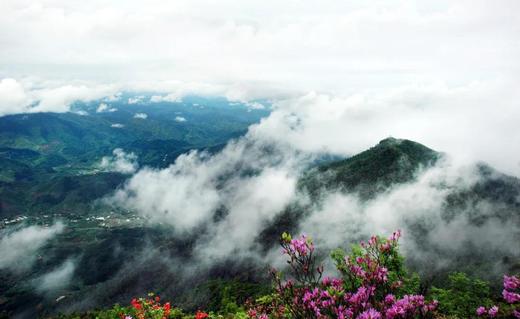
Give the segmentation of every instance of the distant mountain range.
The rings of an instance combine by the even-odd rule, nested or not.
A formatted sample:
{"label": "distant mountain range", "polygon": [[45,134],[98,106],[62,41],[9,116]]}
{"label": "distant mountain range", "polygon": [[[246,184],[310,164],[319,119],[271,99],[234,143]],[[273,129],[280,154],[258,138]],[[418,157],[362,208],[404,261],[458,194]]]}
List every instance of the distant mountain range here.
{"label": "distant mountain range", "polygon": [[179,155],[193,149],[218,150],[231,139],[243,135],[249,126],[269,114],[269,109],[249,109],[246,105],[238,103],[231,104],[224,99],[209,99],[189,96],[182,102],[164,102],[128,104],[126,100],[76,104],[72,113],[44,113],[12,115],[0,117],[0,218],[46,211],[87,210],[91,201],[104,195],[113,190],[126,178],[125,173],[101,171],[99,165],[103,156],[111,156],[114,149],[119,148],[128,153],[134,153],[140,166],[165,167],[174,162]]}

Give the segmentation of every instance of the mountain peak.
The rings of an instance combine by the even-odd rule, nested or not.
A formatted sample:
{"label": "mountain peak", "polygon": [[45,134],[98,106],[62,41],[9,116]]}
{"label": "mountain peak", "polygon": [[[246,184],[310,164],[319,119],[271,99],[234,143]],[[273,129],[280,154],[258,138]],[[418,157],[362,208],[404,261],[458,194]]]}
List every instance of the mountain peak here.
{"label": "mountain peak", "polygon": [[394,145],[399,144],[403,141],[405,140],[401,139],[398,139],[393,137],[389,137],[382,140],[377,144],[380,145]]}
{"label": "mountain peak", "polygon": [[359,192],[361,196],[368,198],[372,197],[377,193],[389,188],[392,184],[409,182],[414,179],[418,170],[422,167],[430,167],[437,161],[441,154],[419,143],[409,140],[390,137],[380,141],[377,145],[352,157],[320,166],[305,176],[302,181],[302,186],[306,187],[311,193],[321,188],[334,189]]}

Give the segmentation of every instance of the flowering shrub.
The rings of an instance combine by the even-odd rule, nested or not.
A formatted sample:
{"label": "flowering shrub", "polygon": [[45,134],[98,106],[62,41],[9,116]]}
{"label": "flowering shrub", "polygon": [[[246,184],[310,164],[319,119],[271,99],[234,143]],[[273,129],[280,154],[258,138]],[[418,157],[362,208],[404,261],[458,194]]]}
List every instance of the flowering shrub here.
{"label": "flowering shrub", "polygon": [[512,315],[517,318],[520,318],[520,278],[513,276],[504,276],[504,280],[503,282],[504,288],[502,294],[505,301],[512,306]]}
{"label": "flowering shrub", "polygon": [[199,310],[200,311],[197,311],[195,315],[195,319],[205,319],[209,317],[210,316],[206,313]]}
{"label": "flowering shrub", "polygon": [[159,296],[155,296],[152,292],[147,296],[150,298],[144,298],[132,299],[131,303],[132,307],[132,313],[128,314],[120,314],[121,319],[162,319],[169,318],[172,310],[169,302],[161,305]]}
{"label": "flowering shrub", "polygon": [[[216,285],[221,294],[212,295],[212,299],[218,299],[218,308],[206,306],[208,313],[199,310],[194,314],[185,314],[178,308],[171,307],[170,303],[161,304],[161,298],[150,293],[147,298],[132,299],[130,307],[123,307],[116,305],[110,309],[91,312],[78,316],[74,314],[59,318],[76,319],[237,319],[272,319],[283,318],[298,319],[309,318],[320,319],[333,318],[374,319],[459,318],[520,318],[520,278],[515,276],[504,276],[502,296],[504,301],[494,305],[493,294],[485,281],[470,277],[463,273],[454,273],[449,276],[449,284],[443,288],[432,288],[427,298],[419,294],[418,276],[412,275],[405,269],[403,257],[399,254],[398,243],[401,235],[398,230],[388,238],[372,236],[368,242],[353,246],[351,251],[348,255],[341,250],[335,250],[331,256],[341,276],[333,278],[324,276],[323,266],[317,263],[314,244],[310,238],[303,236],[294,239],[287,233],[283,234],[281,240],[282,252],[287,258],[289,276],[285,277],[273,268],[271,272],[274,284],[272,290],[262,291],[255,296],[268,293],[253,301],[244,298],[239,302],[235,292],[231,293],[230,286]],[[248,287],[247,292],[251,292],[252,287]],[[436,300],[441,300],[440,306]]]}
{"label": "flowering shrub", "polygon": [[283,280],[281,274],[273,269],[272,273],[275,285],[275,292],[268,302],[261,302],[249,311],[249,317],[258,319],[275,318],[351,318],[368,319],[425,318],[437,308],[437,302],[427,302],[422,295],[402,294],[403,289],[404,269],[398,250],[398,241],[401,235],[398,230],[387,239],[375,237],[355,248],[350,256],[336,252],[333,257],[343,278],[322,278],[323,266],[317,265],[314,253],[314,246],[310,238],[303,236],[293,240],[290,235],[283,233],[281,243],[283,253],[289,257],[287,261],[291,269],[292,279]]}
{"label": "flowering shrub", "polygon": [[147,298],[136,298],[132,299],[129,306],[121,306],[117,304],[110,309],[98,310],[80,314],[61,315],[54,319],[225,319],[247,319],[248,317],[245,311],[239,310],[234,313],[226,314],[225,316],[211,312],[208,313],[200,310],[194,314],[184,313],[180,308],[171,306],[170,302],[161,304],[159,296],[150,293]]}
{"label": "flowering shrub", "polygon": [[504,275],[503,284],[504,288],[502,294],[504,301],[510,305],[499,314],[499,307],[496,305],[488,309],[482,306],[477,308],[476,313],[479,317],[484,317],[493,318],[497,317],[512,318],[520,318],[520,278],[514,276],[510,276]]}
{"label": "flowering shrub", "polygon": [[170,302],[162,304],[160,302],[160,297],[156,296],[152,293],[149,293],[147,298],[132,299],[130,308],[125,311],[119,311],[119,319],[168,319],[172,318],[179,319],[205,319],[216,318],[215,316],[199,310],[193,315],[185,315],[179,308],[172,308]]}

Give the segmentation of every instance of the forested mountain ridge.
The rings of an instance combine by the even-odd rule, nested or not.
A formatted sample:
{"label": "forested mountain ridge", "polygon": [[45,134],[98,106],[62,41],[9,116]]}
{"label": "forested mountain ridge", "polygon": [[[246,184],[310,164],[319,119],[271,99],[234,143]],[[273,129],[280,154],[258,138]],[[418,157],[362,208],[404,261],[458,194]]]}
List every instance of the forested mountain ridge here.
{"label": "forested mountain ridge", "polygon": [[397,183],[411,182],[419,169],[431,167],[443,155],[419,143],[404,139],[388,138],[379,142],[376,146],[346,159],[321,165],[305,174],[300,181],[300,187],[305,188],[312,194],[316,194],[321,187],[327,190],[340,190],[346,192],[357,192],[365,198],[369,198]]}
{"label": "forested mountain ridge", "polygon": [[64,212],[72,210],[79,211],[88,209],[92,201],[110,193],[128,177],[128,173],[101,167],[102,157],[112,157],[114,149],[120,149],[126,153],[135,155],[135,166],[167,167],[181,154],[194,149],[218,149],[228,141],[244,134],[249,125],[258,121],[269,113],[268,109],[252,110],[241,104],[231,104],[222,99],[212,99],[188,97],[185,101],[129,104],[125,101],[78,103],[74,106],[74,112],[62,113],[43,113],[11,115],[0,117],[0,217],[5,218],[42,212]]}

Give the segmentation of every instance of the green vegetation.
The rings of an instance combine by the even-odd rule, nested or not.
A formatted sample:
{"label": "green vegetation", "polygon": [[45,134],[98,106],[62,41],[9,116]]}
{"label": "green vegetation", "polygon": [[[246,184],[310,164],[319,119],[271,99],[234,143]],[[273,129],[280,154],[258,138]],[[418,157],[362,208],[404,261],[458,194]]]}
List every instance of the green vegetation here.
{"label": "green vegetation", "polygon": [[[244,134],[248,127],[268,114],[268,110],[250,110],[242,105],[231,105],[224,99],[207,99],[196,97],[187,97],[184,102],[174,103],[168,102],[154,103],[128,104],[124,101],[106,102],[113,111],[96,112],[100,101],[84,104],[75,104],[74,110],[89,113],[85,116],[74,113],[42,113],[13,115],[0,117],[0,218],[53,212],[63,213],[92,211],[92,201],[114,191],[128,176],[115,172],[105,172],[99,167],[102,157],[112,155],[112,151],[117,148],[136,155],[140,166],[165,167],[173,163],[179,155],[193,149],[217,150],[230,140]],[[146,119],[134,118],[137,113],[146,113]],[[186,121],[180,122],[175,119],[181,115]],[[122,124],[119,129],[112,124]]]}
{"label": "green vegetation", "polygon": [[325,189],[330,190],[337,189],[347,192],[357,192],[365,199],[371,198],[395,184],[413,181],[419,169],[430,167],[440,158],[441,154],[413,141],[387,138],[374,147],[344,160],[337,161],[319,166],[303,177],[300,183],[300,188],[306,188],[315,198]]}
{"label": "green vegetation", "polygon": [[269,293],[270,289],[270,285],[245,281],[234,279],[230,280],[216,279],[212,279],[203,284],[201,288],[209,292],[208,296],[211,296],[207,304],[206,309],[213,312],[217,312],[226,315],[244,311],[243,306],[247,300],[252,298],[255,299]]}
{"label": "green vegetation", "polygon": [[441,288],[433,287],[429,294],[435,299],[439,301],[439,311],[444,314],[458,318],[469,318],[475,315],[475,310],[480,306],[489,307],[494,304],[490,288],[488,283],[477,278],[471,278],[466,273],[456,272],[449,275],[449,279],[446,288]]}

